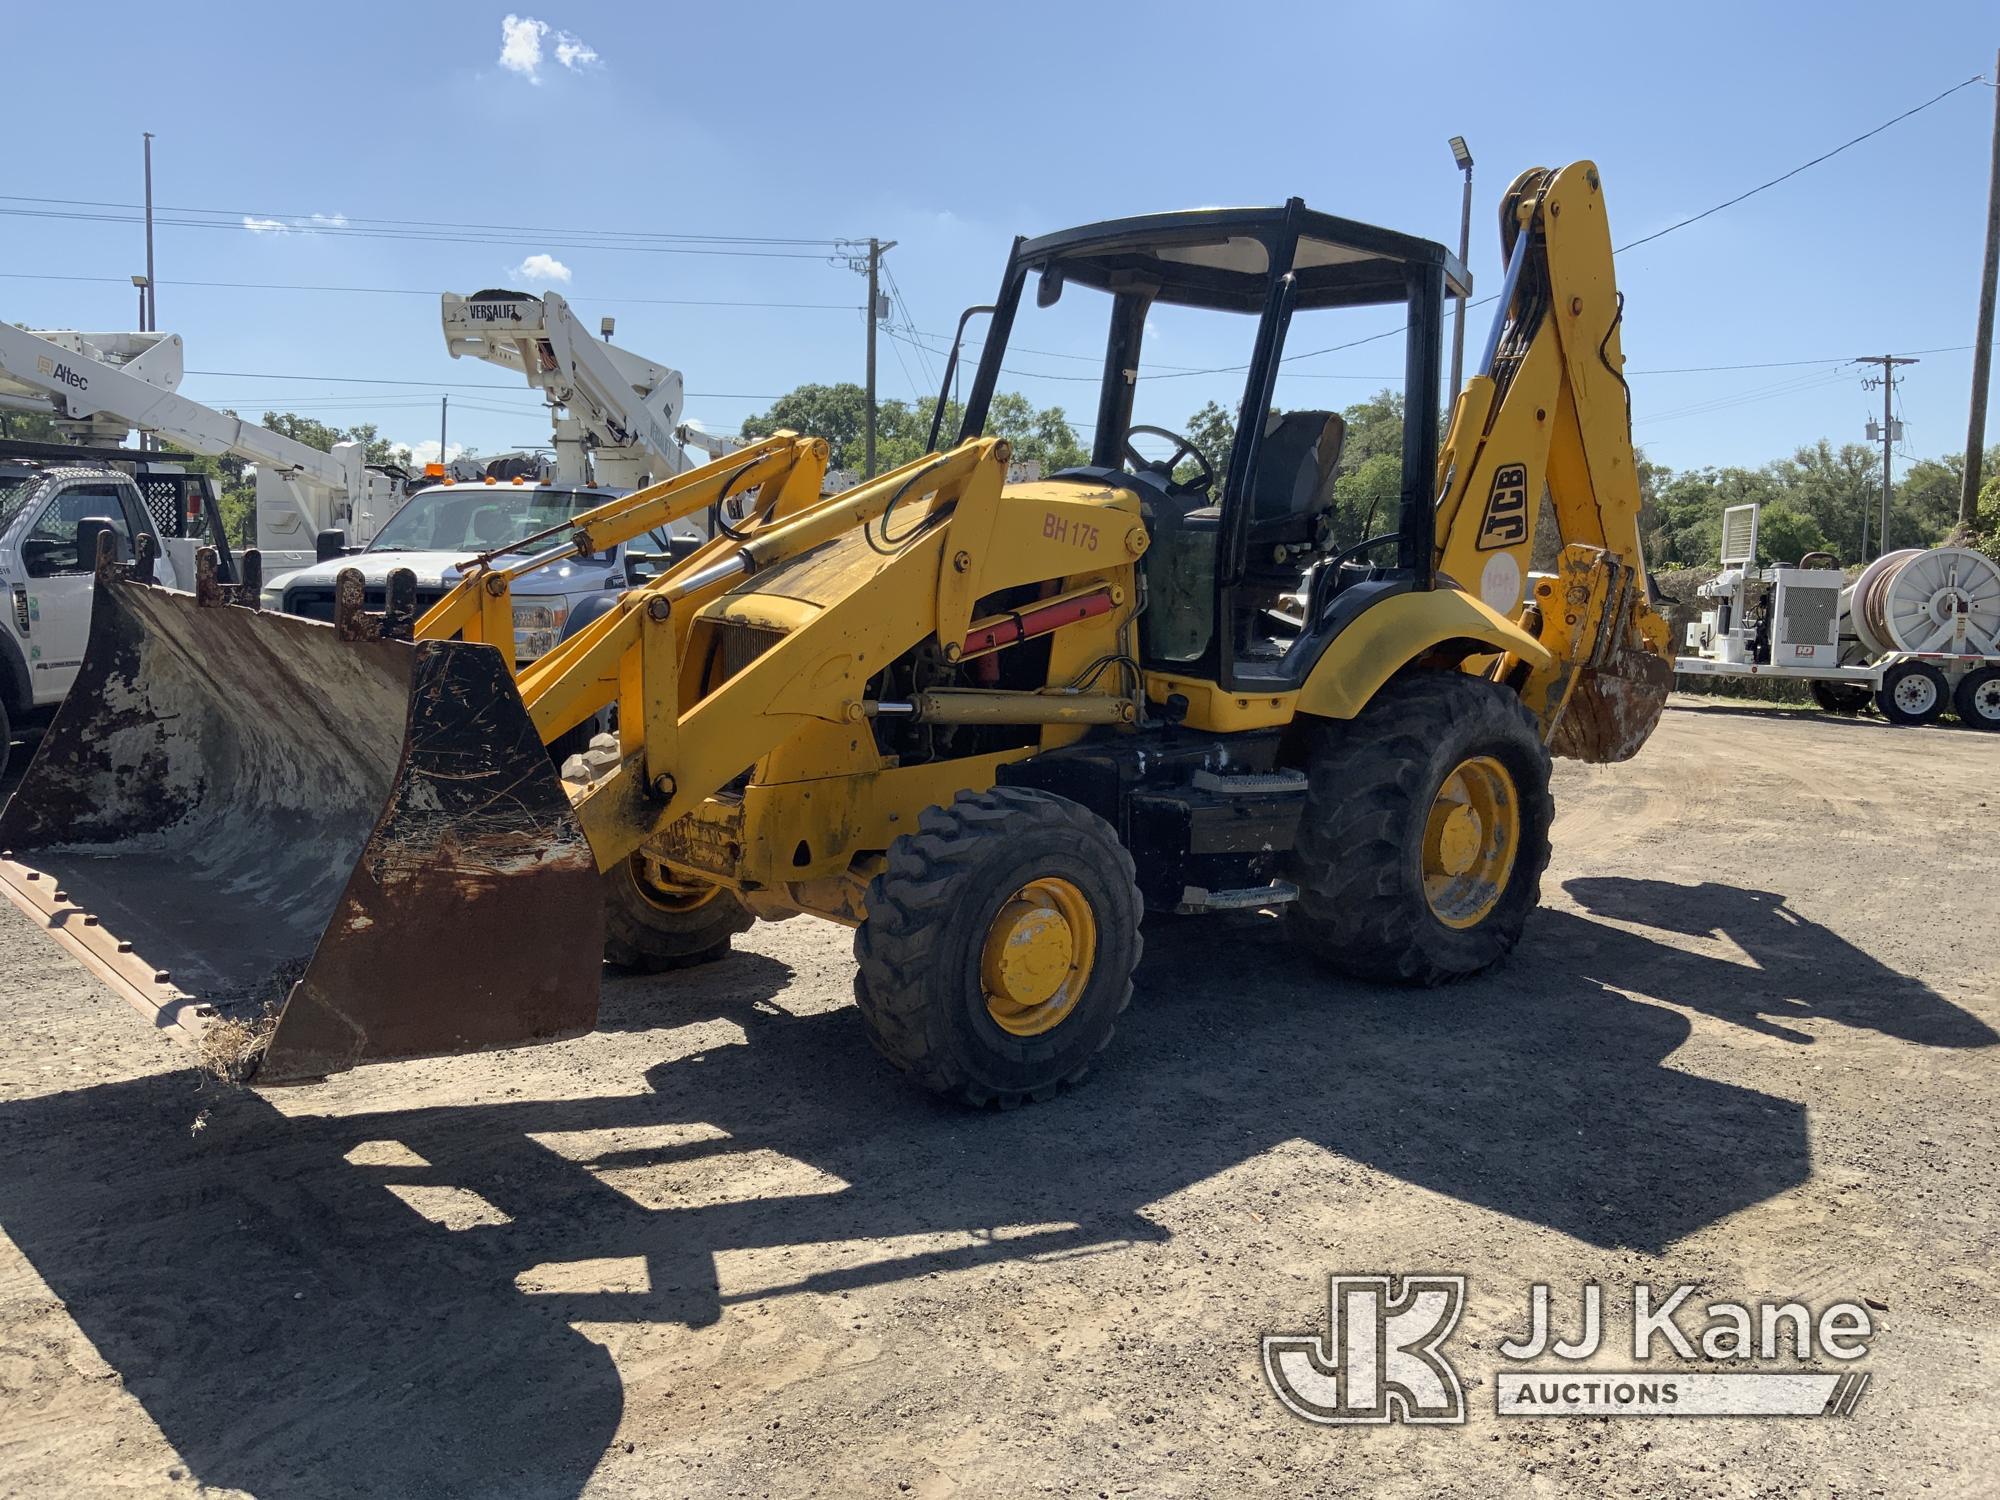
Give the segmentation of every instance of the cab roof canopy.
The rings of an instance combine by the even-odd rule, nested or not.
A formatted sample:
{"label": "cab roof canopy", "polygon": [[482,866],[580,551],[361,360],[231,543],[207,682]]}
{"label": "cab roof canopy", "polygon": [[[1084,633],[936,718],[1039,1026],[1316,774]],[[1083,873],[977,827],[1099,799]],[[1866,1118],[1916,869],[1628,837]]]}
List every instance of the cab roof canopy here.
{"label": "cab roof canopy", "polygon": [[1115,293],[1147,291],[1159,302],[1254,313],[1266,305],[1273,269],[1288,257],[1295,280],[1295,310],[1407,302],[1411,294],[1408,266],[1443,266],[1448,296],[1470,295],[1471,281],[1461,264],[1439,243],[1311,210],[1298,198],[1281,207],[1202,209],[1106,221],[1026,240],[1017,249],[1017,263],[1066,283],[1072,281]]}

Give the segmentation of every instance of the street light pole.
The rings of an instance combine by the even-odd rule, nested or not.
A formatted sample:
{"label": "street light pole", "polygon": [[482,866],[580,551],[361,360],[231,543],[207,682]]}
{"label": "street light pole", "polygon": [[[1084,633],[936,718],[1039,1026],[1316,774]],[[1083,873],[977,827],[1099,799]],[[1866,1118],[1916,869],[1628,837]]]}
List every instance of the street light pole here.
{"label": "street light pole", "polygon": [[[1453,136],[1449,142],[1454,158],[1464,176],[1460,234],[1458,252],[1461,265],[1467,265],[1469,258],[1469,239],[1473,197],[1472,167],[1473,159],[1463,137]],[[1463,294],[1458,297],[1454,331],[1449,397],[1454,403],[1463,379],[1463,358],[1467,301]]]}
{"label": "street light pole", "polygon": [[152,181],[152,148],[153,132],[144,132],[144,161],[146,284],[141,327],[143,332],[157,327],[157,310],[155,289],[153,192]]}

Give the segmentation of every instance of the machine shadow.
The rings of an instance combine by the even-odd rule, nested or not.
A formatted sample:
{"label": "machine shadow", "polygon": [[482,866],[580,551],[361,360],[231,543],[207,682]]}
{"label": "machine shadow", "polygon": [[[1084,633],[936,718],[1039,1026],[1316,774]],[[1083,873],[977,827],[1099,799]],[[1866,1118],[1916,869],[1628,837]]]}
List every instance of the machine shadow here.
{"label": "machine shadow", "polygon": [[[0,1107],[0,1222],[204,1484],[268,1493],[578,1494],[619,1424],[624,1395],[612,1357],[575,1322],[712,1324],[741,1301],[904,1281],[931,1272],[1170,1240],[1158,1201],[1288,1142],[1307,1142],[1442,1194],[1602,1246],[1653,1251],[1810,1176],[1804,1109],[1798,1102],[1661,1066],[1690,1031],[1680,1011],[1628,997],[1648,993],[1765,1031],[1773,987],[1789,1008],[1934,1046],[1988,1046],[1990,1029],[1759,892],[1636,881],[1577,881],[1571,893],[1607,918],[1680,932],[1728,931],[1765,969],[1701,957],[1587,916],[1542,911],[1511,965],[1471,983],[1415,994],[1340,984],[1293,954],[1275,920],[1149,925],[1136,998],[1098,1078],[1054,1102],[1009,1113],[970,1113],[923,1097],[879,1061],[847,1008],[795,1015],[768,1004],[783,966],[746,955],[685,974],[687,1016],[728,1015],[744,1038],[656,1065],[636,1094],[287,1118],[255,1093],[197,1094],[184,1073],[106,1085]],[[426,1192],[471,1196],[481,1222],[451,1230],[411,1207]],[[1286,1196],[1351,1194],[1330,1154],[1326,1174],[1300,1168]],[[676,1024],[633,992],[612,1026]],[[612,1285],[556,1272],[607,1260],[629,1268]],[[129,1254],[124,1225],[152,1224],[146,1255]]]}

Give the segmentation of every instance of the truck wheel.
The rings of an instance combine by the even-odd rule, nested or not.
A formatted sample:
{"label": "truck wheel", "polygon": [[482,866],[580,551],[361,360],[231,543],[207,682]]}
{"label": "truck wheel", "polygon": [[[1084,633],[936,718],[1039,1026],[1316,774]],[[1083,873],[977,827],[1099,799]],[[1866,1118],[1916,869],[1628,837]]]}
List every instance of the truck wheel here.
{"label": "truck wheel", "polygon": [[1852,714],[1861,712],[1871,702],[1872,694],[1866,686],[1853,683],[1815,679],[1810,681],[1809,688],[1814,701],[1821,710],[1829,713]]}
{"label": "truck wheel", "polygon": [[727,955],[731,937],[753,926],[755,918],[727,887],[680,884],[641,852],[605,876],[606,924],[605,960],[619,967],[645,972],[662,972],[719,959]]}
{"label": "truck wheel", "polygon": [[1042,1100],[1085,1075],[1132,995],[1131,977],[1141,952],[1141,903],[1131,858],[1107,823],[1078,804],[1041,791],[1005,787],[959,794],[949,806],[925,809],[915,832],[897,838],[866,894],[866,918],[856,933],[856,1001],[869,1035],[885,1057],[931,1091],[974,1105]]}
{"label": "truck wheel", "polygon": [[1932,723],[1943,713],[1950,700],[1946,680],[1937,670],[1922,662],[1904,661],[1887,669],[1875,697],[1876,709],[1891,723],[1901,725],[1918,725]]}
{"label": "truck wheel", "polygon": [[1969,673],[1959,682],[1954,694],[1954,706],[1961,721],[1969,726],[1987,730],[2000,730],[2000,667],[1988,666]]}
{"label": "truck wheel", "polygon": [[11,757],[13,731],[4,702],[0,702],[0,779],[4,779]]}
{"label": "truck wheel", "polygon": [[1368,979],[1430,985],[1473,974],[1512,950],[1539,898],[1540,880],[1550,855],[1550,760],[1536,722],[1512,692],[1457,672],[1421,672],[1392,681],[1351,721],[1320,726],[1310,756],[1307,799],[1293,861],[1301,897],[1287,909],[1288,931],[1301,946],[1341,972]]}

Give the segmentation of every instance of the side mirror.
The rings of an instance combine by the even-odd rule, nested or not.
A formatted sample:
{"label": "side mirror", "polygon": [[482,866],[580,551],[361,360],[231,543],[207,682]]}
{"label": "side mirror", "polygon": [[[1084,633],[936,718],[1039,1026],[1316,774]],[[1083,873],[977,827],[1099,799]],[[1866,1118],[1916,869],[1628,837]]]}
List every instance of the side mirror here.
{"label": "side mirror", "polygon": [[344,529],[334,528],[319,531],[316,535],[315,542],[316,560],[321,563],[336,560],[347,555],[347,539]]}
{"label": "side mirror", "polygon": [[99,538],[108,534],[111,539],[111,554],[114,561],[125,561],[125,550],[120,544],[116,523],[106,517],[86,517],[78,520],[76,544],[76,570],[81,572],[94,570],[101,545]]}
{"label": "side mirror", "polygon": [[1045,308],[1052,306],[1060,300],[1064,287],[1064,274],[1058,266],[1050,266],[1042,271],[1038,280],[1036,299],[1038,307]]}

